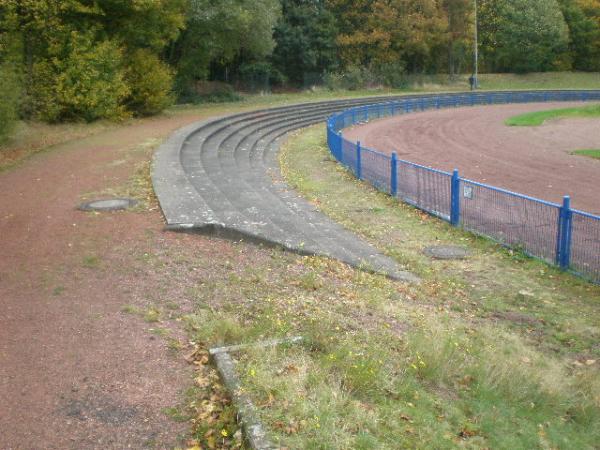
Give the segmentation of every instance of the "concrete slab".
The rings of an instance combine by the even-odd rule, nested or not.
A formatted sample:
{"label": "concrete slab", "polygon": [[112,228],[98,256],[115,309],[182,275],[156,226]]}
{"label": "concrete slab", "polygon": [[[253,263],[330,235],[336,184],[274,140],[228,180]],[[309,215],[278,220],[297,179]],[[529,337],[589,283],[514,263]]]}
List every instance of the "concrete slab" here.
{"label": "concrete slab", "polygon": [[332,113],[353,106],[391,100],[387,98],[378,97],[366,99],[325,102],[289,106],[222,117],[190,125],[176,132],[160,147],[155,156],[153,171],[153,184],[169,229],[189,232],[210,233],[278,246],[300,254],[312,254],[334,258],[361,269],[385,274],[391,278],[407,282],[418,282],[418,278],[402,268],[392,259],[383,255],[371,245],[317,211],[311,204],[290,189],[281,178],[276,156],[281,141],[288,133],[311,124],[322,122]]}

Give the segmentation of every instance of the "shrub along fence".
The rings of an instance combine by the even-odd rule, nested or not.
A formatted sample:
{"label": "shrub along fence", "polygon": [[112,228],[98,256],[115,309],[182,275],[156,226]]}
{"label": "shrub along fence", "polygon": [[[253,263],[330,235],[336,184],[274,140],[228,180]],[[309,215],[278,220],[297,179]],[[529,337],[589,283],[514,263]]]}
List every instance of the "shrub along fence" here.
{"label": "shrub along fence", "polygon": [[484,92],[457,94],[415,96],[396,101],[352,108],[332,116],[327,121],[328,146],[333,156],[354,173],[357,178],[367,181],[377,188],[420,209],[449,222],[453,225],[491,238],[505,245],[519,249],[530,255],[600,283],[600,216],[572,209],[569,197],[565,197],[561,205],[463,178],[457,170],[451,173],[399,159],[394,152],[390,156],[348,140],[342,136],[341,130],[346,127],[379,118],[425,110],[464,106],[561,101],[581,101],[600,100],[600,90],[587,91],[540,91]]}

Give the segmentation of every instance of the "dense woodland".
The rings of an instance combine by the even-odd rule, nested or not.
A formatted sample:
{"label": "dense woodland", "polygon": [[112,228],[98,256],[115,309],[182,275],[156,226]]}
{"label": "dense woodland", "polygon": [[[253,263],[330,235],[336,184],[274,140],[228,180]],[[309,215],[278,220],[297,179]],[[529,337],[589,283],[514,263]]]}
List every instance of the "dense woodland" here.
{"label": "dense woodland", "polygon": [[[0,0],[0,135],[16,117],[54,122],[155,114],[176,101],[198,101],[215,96],[227,98],[235,95],[229,85],[244,89],[262,89],[274,86],[303,87],[317,84],[350,89],[374,83],[402,88],[411,74],[446,74],[450,77],[470,72],[473,68],[474,0]],[[491,72],[532,72],[562,70],[600,71],[600,0],[478,0],[478,23],[481,70]]]}

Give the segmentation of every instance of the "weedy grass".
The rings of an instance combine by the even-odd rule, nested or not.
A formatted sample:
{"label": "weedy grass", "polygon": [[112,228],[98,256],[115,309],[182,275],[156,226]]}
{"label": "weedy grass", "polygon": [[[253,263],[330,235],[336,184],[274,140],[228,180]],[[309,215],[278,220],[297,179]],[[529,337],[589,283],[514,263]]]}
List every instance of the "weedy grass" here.
{"label": "weedy grass", "polygon": [[[204,286],[217,301],[200,302],[197,311],[184,318],[193,339],[208,346],[257,341],[261,339],[300,334],[307,339],[302,345],[241,353],[237,367],[245,388],[256,404],[274,442],[290,448],[593,448],[600,439],[600,326],[600,288],[482,238],[463,232],[386,196],[354,178],[336,164],[329,164],[322,125],[297,134],[288,141],[280,156],[285,179],[324,212],[356,232],[423,278],[421,285],[405,285],[374,274],[362,272],[325,258],[297,257],[269,249],[271,258],[231,270]],[[474,256],[464,261],[434,261],[421,254],[425,245],[459,243],[470,248]]]}
{"label": "weedy grass", "polygon": [[[160,142],[158,139],[149,139],[129,150],[129,154],[140,152],[146,156],[144,160],[137,164],[134,172],[124,184],[115,186],[112,186],[98,192],[88,192],[81,196],[81,201],[87,201],[102,198],[133,198],[137,203],[129,210],[135,212],[139,212],[158,209],[158,202],[153,190],[151,178],[152,155]],[[126,160],[119,160],[111,164],[126,162]]]}
{"label": "weedy grass", "polygon": [[101,264],[101,259],[99,256],[92,254],[88,255],[84,255],[82,262],[83,267],[90,269],[96,269],[100,268]]}
{"label": "weedy grass", "polygon": [[519,115],[510,118],[505,121],[505,124],[509,126],[539,126],[548,120],[563,118],[593,118],[600,117],[600,104],[595,104],[582,107],[570,108],[565,108],[552,110],[532,112]]}

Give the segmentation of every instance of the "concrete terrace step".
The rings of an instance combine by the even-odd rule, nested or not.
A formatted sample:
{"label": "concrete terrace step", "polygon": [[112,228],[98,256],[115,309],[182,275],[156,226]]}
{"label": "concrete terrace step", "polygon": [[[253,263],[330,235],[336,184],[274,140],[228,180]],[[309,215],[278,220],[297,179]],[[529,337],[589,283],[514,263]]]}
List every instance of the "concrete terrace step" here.
{"label": "concrete terrace step", "polygon": [[410,282],[418,281],[414,275],[402,270],[395,261],[381,254],[372,246],[316,210],[316,208],[287,187],[281,178],[277,167],[276,156],[281,141],[290,132],[309,125],[321,122],[332,113],[349,107],[392,100],[396,97],[378,97],[297,105],[239,114],[198,123],[177,131],[161,146],[154,159],[153,184],[169,228],[214,234],[280,246],[297,253],[321,255],[338,259],[350,265],[368,270],[385,273],[392,278]]}

